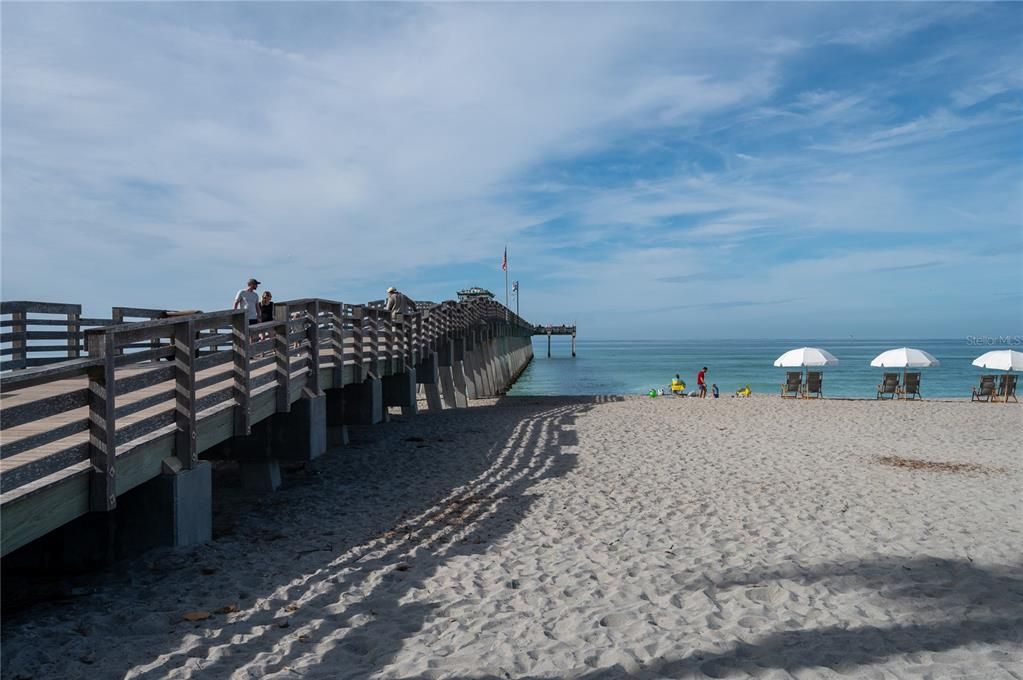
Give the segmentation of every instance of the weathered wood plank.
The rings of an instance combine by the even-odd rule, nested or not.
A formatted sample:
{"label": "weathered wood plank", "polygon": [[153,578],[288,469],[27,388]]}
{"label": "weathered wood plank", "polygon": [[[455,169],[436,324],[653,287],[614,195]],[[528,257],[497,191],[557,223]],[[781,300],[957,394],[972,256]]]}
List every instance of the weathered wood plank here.
{"label": "weathered wood plank", "polygon": [[153,386],[162,382],[173,380],[175,376],[175,367],[172,365],[165,365],[152,368],[144,372],[137,373],[118,379],[115,384],[115,392],[117,396],[122,396]]}
{"label": "weathered wood plank", "polygon": [[0,478],[0,493],[5,493],[25,484],[36,481],[48,475],[53,474],[89,458],[89,446],[86,441],[60,451],[5,470]]}
{"label": "weathered wood plank", "polygon": [[91,367],[89,371],[89,447],[92,472],[90,478],[89,505],[92,510],[108,511],[116,507],[116,461],[115,374],[114,358],[116,351],[114,337],[110,335],[90,337],[89,353],[103,361],[100,365]]}
{"label": "weathered wood plank", "polygon": [[88,402],[88,389],[84,388],[8,407],[0,410],[0,427],[4,430],[31,422],[41,420],[73,409],[85,407]]}
{"label": "weathered wood plank", "polygon": [[59,380],[79,377],[87,375],[89,369],[104,364],[101,358],[86,358],[84,359],[73,359],[29,369],[13,374],[0,376],[0,391],[5,392],[17,390],[21,390]]}
{"label": "weathered wood plank", "polygon": [[0,314],[29,313],[60,314],[81,314],[81,305],[79,304],[26,301],[2,301],[0,304]]}
{"label": "weathered wood plank", "polygon": [[88,419],[84,417],[80,417],[75,420],[51,427],[39,432],[11,440],[10,436],[6,436],[0,451],[0,458],[5,459],[12,457],[30,450],[87,430],[89,426]]}
{"label": "weathered wood plank", "polygon": [[174,412],[174,421],[176,425],[175,454],[185,469],[192,469],[198,461],[196,422],[196,394],[197,388],[195,358],[196,329],[193,320],[178,321],[173,328],[176,406]]}

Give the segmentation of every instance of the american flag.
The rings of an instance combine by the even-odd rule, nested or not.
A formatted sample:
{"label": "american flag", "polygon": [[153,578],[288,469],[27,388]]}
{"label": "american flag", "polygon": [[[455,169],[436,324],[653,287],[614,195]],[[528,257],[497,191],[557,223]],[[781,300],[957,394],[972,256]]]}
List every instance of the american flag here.
{"label": "american flag", "polygon": [[504,252],[502,263],[502,269],[503,271],[507,271],[507,247],[505,247]]}

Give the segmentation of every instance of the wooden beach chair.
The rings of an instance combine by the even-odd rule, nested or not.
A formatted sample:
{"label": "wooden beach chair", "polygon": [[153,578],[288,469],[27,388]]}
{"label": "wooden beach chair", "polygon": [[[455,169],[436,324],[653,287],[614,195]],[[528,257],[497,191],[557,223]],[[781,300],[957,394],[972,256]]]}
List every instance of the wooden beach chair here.
{"label": "wooden beach chair", "polygon": [[1010,399],[1018,404],[1016,394],[1017,376],[1014,374],[1006,374],[1001,376],[998,387],[995,399],[1000,399],[1007,403]]}
{"label": "wooden beach chair", "polygon": [[814,395],[819,398],[822,397],[822,392],[823,372],[818,372],[808,371],[804,391],[804,397],[809,398],[810,395]]}
{"label": "wooden beach chair", "polygon": [[971,401],[989,401],[996,396],[996,384],[994,375],[982,375],[980,378],[980,384],[972,389]]}
{"label": "wooden beach chair", "polygon": [[920,378],[921,374],[918,372],[906,373],[904,384],[901,388],[901,396],[905,399],[914,399],[918,398],[922,399],[922,395],[920,391]]}
{"label": "wooden beach chair", "polygon": [[801,372],[786,372],[786,381],[781,387],[781,396],[784,398],[789,397],[796,398],[801,396],[802,392],[802,376]]}
{"label": "wooden beach chair", "polygon": [[898,373],[884,373],[882,383],[878,384],[877,389],[877,399],[893,399],[899,394],[900,386]]}

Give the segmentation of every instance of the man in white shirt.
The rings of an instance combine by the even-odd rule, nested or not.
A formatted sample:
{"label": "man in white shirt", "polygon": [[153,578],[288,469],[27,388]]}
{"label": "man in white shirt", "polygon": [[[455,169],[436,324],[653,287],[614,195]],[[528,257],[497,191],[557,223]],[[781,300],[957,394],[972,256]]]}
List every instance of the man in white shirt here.
{"label": "man in white shirt", "polygon": [[260,315],[259,310],[259,299],[256,290],[260,282],[254,278],[250,278],[247,283],[247,288],[238,291],[235,299],[233,309],[237,309],[241,308],[245,310],[247,319],[249,324],[254,324],[259,322]]}

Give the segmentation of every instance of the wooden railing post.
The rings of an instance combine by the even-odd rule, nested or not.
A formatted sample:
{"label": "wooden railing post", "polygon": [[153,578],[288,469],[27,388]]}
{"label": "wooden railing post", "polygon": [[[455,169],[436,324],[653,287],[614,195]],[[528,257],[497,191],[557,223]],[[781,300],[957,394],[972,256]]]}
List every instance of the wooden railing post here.
{"label": "wooden railing post", "polygon": [[344,303],[332,304],[328,310],[330,329],[330,343],[333,350],[332,373],[332,388],[341,388],[343,384],[344,349]]}
{"label": "wooden railing post", "polygon": [[175,323],[172,330],[174,351],[176,405],[175,414],[176,427],[174,448],[175,454],[184,469],[191,469],[198,464],[196,418],[195,407],[196,403],[195,356],[196,333],[194,321]]}
{"label": "wooden railing post", "polygon": [[233,394],[235,402],[234,436],[244,436],[251,434],[251,374],[249,357],[250,349],[250,336],[247,317],[245,313],[235,313],[231,320],[234,375],[234,387]]}
{"label": "wooden railing post", "polygon": [[413,333],[415,340],[413,363],[418,363],[423,359],[425,347],[424,346],[424,320],[422,314],[418,314],[415,319]]}
{"label": "wooden railing post", "polygon": [[68,358],[73,359],[80,358],[81,354],[81,333],[79,321],[81,317],[80,313],[70,312],[67,315],[68,322],[67,327],[68,339],[67,337]]}
{"label": "wooden railing post", "polygon": [[307,396],[315,397],[322,394],[319,383],[319,370],[321,361],[320,354],[319,323],[319,303],[317,299],[305,305],[304,320],[306,327],[306,338],[308,342],[308,357],[307,361],[308,371],[304,391]]}
{"label": "wooden railing post", "polygon": [[379,314],[377,310],[369,307],[363,307],[364,316],[363,317],[364,341],[365,341],[366,357],[370,365],[368,372],[374,377],[379,377],[379,345],[377,323]]}
{"label": "wooden railing post", "polygon": [[287,305],[274,305],[275,324],[273,329],[274,335],[275,372],[276,387],[275,392],[275,410],[279,413],[290,412],[290,382],[289,327],[289,315]]}
{"label": "wooden railing post", "polygon": [[89,338],[89,353],[94,357],[103,359],[103,364],[89,369],[89,392],[88,396],[89,414],[89,451],[91,466],[89,501],[90,511],[108,511],[116,508],[116,432],[115,409],[115,344],[113,334],[101,333]]}
{"label": "wooden railing post", "polygon": [[351,311],[352,327],[352,339],[355,367],[354,383],[360,383],[366,378],[366,370],[364,362],[363,325],[364,308],[361,306],[353,306]]}
{"label": "wooden railing post", "polygon": [[[12,366],[19,368],[27,366],[27,337],[26,312],[17,311],[11,313],[12,324],[11,328],[14,339],[11,343],[12,354],[11,359]],[[19,365],[19,361],[25,364]]]}
{"label": "wooden railing post", "polygon": [[[112,325],[116,325],[123,324],[124,314],[123,308],[113,307],[111,311],[111,317]],[[117,355],[123,355],[123,348],[118,347],[116,350]]]}

